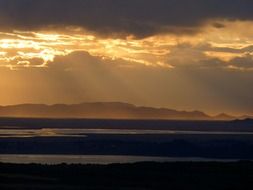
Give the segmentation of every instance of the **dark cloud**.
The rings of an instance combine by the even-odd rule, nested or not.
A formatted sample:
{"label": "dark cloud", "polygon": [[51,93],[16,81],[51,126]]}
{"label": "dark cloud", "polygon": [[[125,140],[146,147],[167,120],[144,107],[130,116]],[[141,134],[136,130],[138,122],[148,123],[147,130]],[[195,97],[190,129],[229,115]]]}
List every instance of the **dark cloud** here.
{"label": "dark cloud", "polygon": [[[200,25],[211,19],[230,19],[249,20],[253,19],[253,0],[162,0],[0,0],[0,25],[10,29],[34,29],[51,26],[79,26],[101,34],[132,34],[138,37],[142,37],[161,32],[184,32],[188,33],[195,32]],[[220,24],[214,23],[214,27],[224,27]]]}
{"label": "dark cloud", "polygon": [[221,23],[216,22],[212,24],[214,25],[213,26],[216,28],[224,28],[225,26],[225,25]]}
{"label": "dark cloud", "polygon": [[[199,62],[195,62],[195,63],[191,65],[191,69],[208,69],[211,73],[211,69],[217,69],[219,70],[224,69],[229,71],[229,69],[233,69],[239,71],[249,71],[251,74],[253,70],[253,57],[250,55],[246,55],[242,57],[237,57],[228,61],[223,61],[217,58],[208,58],[207,56],[205,60],[200,60]],[[185,67],[185,65],[182,66]]]}
{"label": "dark cloud", "polygon": [[240,69],[253,71],[253,57],[251,55],[247,55],[243,57],[239,57],[235,58],[229,62],[229,65],[236,67],[234,68],[238,68]]}
{"label": "dark cloud", "polygon": [[[239,71],[246,71],[253,72],[253,58],[252,54],[253,50],[253,46],[251,45],[238,49],[226,47],[214,47],[207,43],[203,44],[194,45],[187,43],[183,43],[175,46],[171,49],[170,54],[167,55],[167,63],[175,67],[175,69],[182,69],[199,70],[206,69],[211,71],[212,69],[219,70],[224,70],[233,69]],[[218,57],[211,57],[204,53],[206,52],[219,53],[228,53],[235,56],[235,57],[225,61]]]}
{"label": "dark cloud", "polygon": [[207,43],[206,44],[202,44],[196,47],[197,46],[193,47],[195,46],[188,46],[191,48],[195,48],[201,51],[209,51],[216,52],[233,53],[252,53],[253,51],[253,45],[249,45],[245,47],[241,48],[222,47],[216,47],[211,45]]}

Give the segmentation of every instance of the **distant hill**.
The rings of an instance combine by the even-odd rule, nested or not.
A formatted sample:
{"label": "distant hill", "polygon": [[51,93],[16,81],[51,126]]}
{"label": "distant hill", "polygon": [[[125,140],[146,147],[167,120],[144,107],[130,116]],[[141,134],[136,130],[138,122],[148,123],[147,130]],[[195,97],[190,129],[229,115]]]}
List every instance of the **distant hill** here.
{"label": "distant hill", "polygon": [[236,123],[247,124],[253,126],[253,119],[251,118],[248,118],[244,119],[237,119],[232,122]]}
{"label": "distant hill", "polygon": [[248,115],[244,115],[240,117],[237,119],[245,120],[252,119],[253,121],[253,116]]}
{"label": "distant hill", "polygon": [[229,114],[222,113],[213,117],[215,120],[232,120],[236,119],[236,117],[228,115]]}
{"label": "distant hill", "polygon": [[96,102],[94,103],[85,103],[69,105],[61,104],[50,105],[38,104],[26,104],[7,106],[0,106],[0,117],[26,117],[49,118],[102,118],[125,119],[177,119],[181,120],[185,119],[190,120],[230,120],[235,119],[232,117],[225,114],[222,114],[215,117],[211,117],[203,112],[197,111],[178,111],[170,109],[164,108],[140,107],[131,104],[118,102]]}

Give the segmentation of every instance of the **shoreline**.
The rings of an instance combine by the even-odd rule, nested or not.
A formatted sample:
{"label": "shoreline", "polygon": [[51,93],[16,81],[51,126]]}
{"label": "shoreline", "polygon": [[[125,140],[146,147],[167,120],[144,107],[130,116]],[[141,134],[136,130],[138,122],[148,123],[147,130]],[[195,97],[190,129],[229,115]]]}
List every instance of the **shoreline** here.
{"label": "shoreline", "polygon": [[215,162],[230,163],[234,163],[242,161],[253,161],[253,160],[249,159],[240,159],[218,158],[192,157],[163,157],[159,156],[131,155],[74,155],[40,154],[0,154],[0,163],[21,164],[31,164],[29,163],[38,164],[57,165],[62,163],[69,164],[100,164],[104,165],[111,164],[123,164],[143,162],[154,162],[163,163],[184,162]]}

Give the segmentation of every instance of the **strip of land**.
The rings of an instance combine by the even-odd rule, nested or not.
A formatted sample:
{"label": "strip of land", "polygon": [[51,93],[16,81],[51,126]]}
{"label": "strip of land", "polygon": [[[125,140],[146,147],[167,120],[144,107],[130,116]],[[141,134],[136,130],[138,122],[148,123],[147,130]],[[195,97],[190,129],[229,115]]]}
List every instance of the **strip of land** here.
{"label": "strip of land", "polygon": [[64,164],[58,165],[39,165],[31,164],[27,165],[9,164],[0,164],[0,189],[16,190],[17,189],[34,189],[38,190],[43,189],[89,189],[87,190],[102,189],[111,190],[115,189],[144,190],[171,189],[175,190],[179,189],[196,190],[209,190],[240,189],[249,190],[253,188],[253,162],[222,163],[215,162],[203,163],[200,162],[196,163],[187,162],[181,163],[163,163],[145,162],[147,163],[125,164],[97,165],[68,165]]}

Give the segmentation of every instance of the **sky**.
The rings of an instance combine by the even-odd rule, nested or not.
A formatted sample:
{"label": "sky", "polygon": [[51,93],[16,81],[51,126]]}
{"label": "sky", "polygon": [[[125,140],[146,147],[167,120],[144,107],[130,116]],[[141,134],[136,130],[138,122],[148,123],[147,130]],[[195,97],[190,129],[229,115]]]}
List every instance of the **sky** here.
{"label": "sky", "polygon": [[0,0],[0,105],[9,105],[27,103],[37,103],[52,104],[61,103],[70,104],[83,102],[112,101],[126,102],[144,106],[165,107],[180,110],[201,110],[211,114],[223,113],[238,114],[253,114],[253,0],[123,0]]}

